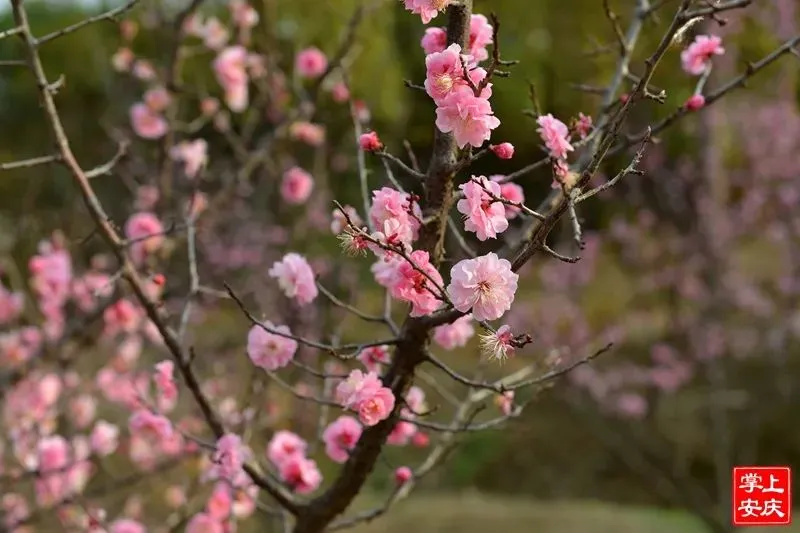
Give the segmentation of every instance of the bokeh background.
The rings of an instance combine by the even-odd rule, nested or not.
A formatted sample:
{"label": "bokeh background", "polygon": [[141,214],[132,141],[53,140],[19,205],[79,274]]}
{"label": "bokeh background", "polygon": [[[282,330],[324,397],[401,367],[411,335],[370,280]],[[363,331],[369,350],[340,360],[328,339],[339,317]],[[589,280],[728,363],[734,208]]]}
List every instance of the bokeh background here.
{"label": "bokeh background", "polygon": [[[479,532],[489,528],[560,533],[727,531],[730,467],[737,464],[800,465],[800,428],[797,423],[800,375],[800,91],[798,59],[789,55],[710,108],[681,120],[648,148],[642,177],[631,176],[581,209],[588,246],[577,266],[544,259],[529,267],[511,319],[516,328],[530,332],[536,341],[506,365],[508,370],[533,361],[576,358],[610,338],[615,349],[537,394],[522,416],[497,430],[465,435],[457,453],[391,514],[357,531]],[[533,82],[541,109],[563,119],[596,112],[600,97],[575,89],[574,84],[605,85],[615,65],[615,54],[597,50],[614,40],[600,0],[475,0],[475,12],[498,14],[503,57],[521,60],[508,79],[497,80],[492,101],[502,124],[492,138],[512,142],[518,149],[512,161],[484,158],[474,167],[474,174],[506,174],[541,158],[534,121],[522,111],[530,108],[529,83]],[[424,162],[433,136],[433,107],[425,95],[403,86],[402,80],[422,81],[425,57],[418,43],[425,28],[397,2],[383,2],[358,30],[352,57],[352,93],[370,107],[374,127],[391,150],[401,156],[405,139]],[[41,50],[48,72],[66,78],[57,98],[75,151],[87,167],[108,159],[120,135],[129,135],[128,107],[141,96],[142,86],[111,69],[110,58],[121,42],[117,25],[101,22]],[[58,227],[70,236],[76,261],[86,263],[103,245],[89,238],[91,227],[67,174],[55,166],[0,173],[0,252],[6,278],[13,265],[23,266],[40,241]],[[259,34],[287,67],[298,49],[313,44],[332,54],[357,3],[353,0],[255,0],[270,29]],[[800,10],[794,0],[756,1],[747,15],[729,14],[727,26],[699,28],[723,35],[727,54],[718,60],[707,90],[720,86],[800,30]],[[47,154],[52,146],[29,73],[20,67],[0,69],[0,162]],[[290,156],[308,168],[322,169],[336,199],[360,206],[349,113],[329,104],[320,112],[330,141],[323,152],[297,149]],[[674,111],[692,92],[695,82],[680,70],[680,45],[670,50],[653,81],[669,95],[666,103],[637,105],[626,128],[632,134]],[[137,183],[145,182],[156,149],[146,144],[135,146],[127,175],[104,177],[96,186],[113,216],[123,222]],[[96,12],[96,5],[62,0],[28,4],[36,31],[44,34]],[[246,326],[233,307],[209,314],[219,327],[205,333],[209,345],[240,351]],[[338,272],[369,283],[368,264],[349,274],[338,271],[341,260],[333,236],[320,239],[298,229],[293,242]],[[217,278],[246,284],[257,295],[269,263],[209,267]],[[160,51],[171,38],[145,17],[134,50],[158,64]],[[648,21],[632,69],[635,74],[660,37],[666,20]],[[551,189],[548,169],[520,181],[532,206]],[[208,70],[209,58],[200,55],[187,64],[208,91],[218,91]],[[200,238],[209,257],[232,240],[212,227]],[[475,345],[447,355],[453,365],[467,369],[477,361]],[[359,505],[375,502],[388,481],[376,476]],[[260,208],[291,218],[268,189]],[[0,40],[0,61],[19,57],[18,42]],[[603,172],[610,176],[628,163],[628,153],[608,160]],[[211,162],[233,158],[229,148],[212,146]],[[620,0],[611,3],[626,23],[633,3]],[[272,246],[262,240],[242,237],[237,249]],[[570,251],[570,231],[567,225],[557,231],[563,250]],[[331,206],[322,200],[307,208],[329,218]],[[415,450],[397,450],[391,457],[400,463]],[[0,28],[11,27],[8,11],[1,11]],[[359,337],[358,326],[343,335]]]}

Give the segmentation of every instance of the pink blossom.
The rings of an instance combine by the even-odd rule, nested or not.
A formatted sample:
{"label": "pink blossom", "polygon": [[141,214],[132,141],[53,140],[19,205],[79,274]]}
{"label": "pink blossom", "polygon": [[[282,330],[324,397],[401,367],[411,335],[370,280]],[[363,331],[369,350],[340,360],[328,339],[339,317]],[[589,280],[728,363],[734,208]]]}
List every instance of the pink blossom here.
{"label": "pink blossom", "polygon": [[379,151],[383,149],[383,145],[375,131],[371,131],[361,135],[359,138],[359,145],[362,150],[370,152]]}
{"label": "pink blossom", "polygon": [[449,5],[454,1],[452,0],[404,0],[405,9],[414,14],[420,15],[423,24],[427,24]]}
{"label": "pink blossom", "polygon": [[225,533],[225,528],[222,523],[208,514],[203,512],[194,515],[189,521],[186,526],[185,533]]}
{"label": "pink blossom", "polygon": [[481,352],[489,359],[502,361],[513,355],[515,349],[514,342],[514,337],[509,325],[503,325],[494,332],[490,332],[480,335]]}
{"label": "pink blossom", "polygon": [[70,403],[70,412],[73,424],[79,429],[83,429],[90,425],[95,416],[97,408],[97,402],[93,396],[88,394],[83,394],[75,398],[74,397]]}
{"label": "pink blossom", "polygon": [[174,378],[174,363],[170,360],[165,360],[155,365],[155,372],[153,378],[159,393],[159,403],[161,408],[167,410],[162,403],[170,407],[174,405],[178,395],[177,385]]}
{"label": "pink blossom", "polygon": [[689,111],[697,111],[705,106],[705,97],[701,94],[694,94],[688,98],[684,105],[685,108]]}
{"label": "pink blossom", "polygon": [[247,65],[248,52],[245,47],[236,45],[226,48],[220,52],[213,62],[213,69],[217,79],[224,91],[226,104],[233,112],[241,112],[246,108],[249,100]]}
{"label": "pink blossom", "polygon": [[378,375],[372,372],[365,374],[356,368],[350,374],[347,379],[339,383],[335,391],[335,399],[346,409],[350,409],[358,412],[360,420],[364,425],[373,426],[390,415],[395,405],[395,399],[391,389],[383,386]]}
{"label": "pink blossom", "polygon": [[24,307],[24,295],[20,292],[10,292],[0,284],[0,325],[5,325],[16,319],[21,313]]}
{"label": "pink blossom", "polygon": [[143,99],[144,103],[155,113],[160,113],[166,110],[172,100],[170,93],[163,87],[158,86],[150,89],[144,94]]}
{"label": "pink blossom", "polygon": [[567,153],[575,149],[569,142],[569,131],[567,126],[562,122],[551,115],[553,114],[548,114],[539,117],[536,123],[540,126],[537,130],[550,153],[550,156],[555,159],[566,159]]}
{"label": "pink blossom", "polygon": [[149,82],[155,80],[156,76],[155,70],[152,64],[148,61],[139,59],[134,62],[133,67],[133,76],[140,80]]}
{"label": "pink blossom", "polygon": [[346,217],[338,208],[334,210],[332,214],[331,229],[332,233],[338,235],[348,226],[347,218],[348,216],[352,223],[357,227],[361,227],[363,223],[356,209],[349,205],[344,205],[343,209],[347,215]]}
{"label": "pink blossom", "polygon": [[274,434],[267,447],[267,457],[270,462],[279,467],[291,457],[296,456],[304,456],[307,449],[307,442],[291,431],[281,430]]}
{"label": "pink blossom", "polygon": [[389,346],[383,345],[379,346],[374,346],[361,350],[357,356],[358,360],[362,363],[369,372],[378,372],[381,364],[388,364],[391,358]]}
{"label": "pink blossom", "polygon": [[151,254],[158,250],[163,245],[165,240],[164,234],[164,228],[157,216],[149,212],[139,212],[132,215],[127,221],[124,228],[126,238],[131,241],[130,248],[132,259],[137,263],[141,263],[147,255]]}
{"label": "pink blossom", "polygon": [[273,264],[272,268],[268,272],[269,276],[278,280],[278,283],[281,289],[287,297],[295,299],[301,305],[305,305],[311,302],[317,297],[318,293],[314,273],[306,259],[302,256],[296,253],[287,253],[281,260]]}
{"label": "pink blossom", "polygon": [[111,337],[121,333],[133,333],[139,329],[143,316],[142,311],[134,304],[129,300],[125,299],[121,299],[116,302],[105,309],[103,313],[104,329],[103,334]]}
{"label": "pink blossom", "polygon": [[500,318],[512,305],[517,288],[519,276],[511,270],[511,265],[508,260],[499,258],[494,252],[472,259],[463,260],[453,266],[450,273],[451,281],[447,290],[454,307],[461,312],[469,312],[471,308],[474,318],[479,321],[494,320]]}
{"label": "pink blossom", "polygon": [[356,419],[350,416],[342,415],[330,424],[324,431],[322,437],[327,454],[334,462],[343,463],[348,459],[350,451],[354,448],[360,437],[362,432],[362,427]]}
{"label": "pink blossom", "polygon": [[[510,182],[500,183],[500,193],[499,196],[505,200],[518,204],[523,204],[525,200],[523,188],[516,183]],[[521,212],[520,208],[512,205],[504,204],[505,216],[508,220],[514,219]],[[499,183],[505,180],[505,176],[499,175],[489,176],[491,181]]]}
{"label": "pink blossom", "polygon": [[475,333],[472,323],[473,319],[471,315],[465,315],[452,323],[436,327],[433,333],[433,340],[441,347],[447,350],[451,350],[457,347],[463,347]]}
{"label": "pink blossom", "polygon": [[350,93],[349,89],[345,83],[340,81],[336,83],[332,86],[330,90],[332,98],[335,102],[339,103],[343,103],[348,101],[350,97]]}
{"label": "pink blossom", "polygon": [[314,182],[312,176],[300,167],[295,166],[290,168],[284,172],[281,187],[281,193],[283,200],[290,204],[299,205],[305,203],[310,196],[314,186]]}
{"label": "pink blossom", "polygon": [[577,120],[575,122],[575,129],[578,134],[583,139],[587,137],[593,126],[593,121],[591,116],[584,115],[583,113],[579,113]]}
{"label": "pink blossom", "polygon": [[409,481],[413,476],[413,474],[410,468],[406,466],[401,466],[396,469],[394,473],[394,478],[397,485],[403,485]]}
{"label": "pink blossom", "polygon": [[234,482],[243,470],[242,469],[248,455],[247,451],[238,435],[228,433],[219,438],[216,444],[216,449],[213,455],[212,460],[215,465],[214,472],[217,476],[230,482]]}
{"label": "pink blossom", "polygon": [[498,234],[504,232],[509,226],[504,204],[492,198],[501,198],[501,187],[498,183],[489,180],[483,176],[473,176],[473,179],[459,186],[465,197],[457,202],[457,210],[464,215],[466,231],[475,232],[478,240],[483,241],[496,238]]}
{"label": "pink blossom", "polygon": [[207,164],[208,158],[207,151],[208,147],[207,142],[203,139],[196,139],[192,141],[183,141],[172,147],[170,155],[173,159],[184,163],[184,171],[187,177],[191,178],[195,178],[200,170]]}
{"label": "pink blossom", "polygon": [[393,392],[387,387],[380,387],[373,396],[361,402],[358,408],[359,419],[365,426],[372,426],[389,417],[393,410],[395,405],[395,398]]}
{"label": "pink blossom", "polygon": [[229,7],[233,22],[240,28],[246,29],[254,27],[259,22],[259,13],[253,7],[243,0],[231,0]]}
{"label": "pink blossom", "polygon": [[288,457],[279,467],[279,474],[282,480],[295,490],[298,494],[309,494],[315,491],[320,485],[322,480],[322,476],[315,461],[307,458],[301,455],[294,455]]}
{"label": "pink blossom", "polygon": [[[248,333],[247,346],[247,353],[254,365],[270,372],[287,366],[294,356],[299,345],[294,339],[268,332],[259,325],[254,325]],[[284,325],[276,326],[268,321],[264,325],[276,332],[291,335],[289,328]]]}
{"label": "pink blossom", "polygon": [[328,60],[324,53],[316,47],[309,47],[299,52],[296,57],[295,62],[295,70],[298,75],[303,78],[313,79],[319,77],[325,72],[328,67]]}
{"label": "pink blossom", "polygon": [[143,524],[135,520],[129,519],[117,519],[109,525],[109,533],[145,533],[148,531]]}
{"label": "pink blossom", "polygon": [[123,41],[128,42],[133,41],[138,33],[138,25],[136,21],[131,19],[127,19],[120,22],[120,30],[121,36]]}
{"label": "pink blossom", "polygon": [[101,456],[107,456],[111,454],[117,449],[120,430],[117,426],[103,420],[98,420],[95,425],[90,436],[90,444],[93,451]]}
{"label": "pink blossom", "polygon": [[489,55],[487,48],[493,41],[493,28],[486,17],[480,14],[472,14],[470,22],[469,45],[468,44],[469,54],[474,57],[475,61],[480,62],[488,59]]}
{"label": "pink blossom", "polygon": [[635,419],[640,419],[647,413],[648,407],[647,401],[642,395],[634,393],[622,393],[615,398],[615,407],[620,414]]}
{"label": "pink blossom", "polygon": [[340,382],[335,390],[335,400],[339,403],[346,409],[353,409],[357,410],[357,406],[366,398],[371,396],[383,385],[376,373],[372,372],[364,373],[360,370],[354,368],[350,373],[346,379]]}
{"label": "pink blossom", "polygon": [[129,71],[135,58],[133,52],[127,47],[121,47],[112,55],[112,67],[118,72],[125,72]]}
{"label": "pink blossom", "polygon": [[425,432],[419,431],[413,435],[412,440],[412,445],[418,448],[426,448],[430,443],[430,438]]}
{"label": "pink blossom", "polygon": [[229,32],[222,22],[217,18],[212,16],[206,20],[205,24],[200,29],[199,35],[203,40],[205,45],[212,50],[219,50],[227,44],[230,38]]}
{"label": "pink blossom", "polygon": [[498,145],[490,145],[490,149],[498,158],[507,160],[513,158],[514,152],[514,147],[512,143],[505,142]]}
{"label": "pink blossom", "polygon": [[444,51],[447,46],[447,34],[444,28],[433,27],[426,29],[420,43],[426,55]]}
{"label": "pink blossom", "polygon": [[129,429],[132,434],[138,434],[146,439],[156,442],[164,441],[172,437],[174,429],[170,420],[163,416],[155,414],[147,409],[139,409],[132,414],[129,420]]}
{"label": "pink blossom", "polygon": [[133,130],[140,137],[144,139],[157,139],[163,137],[166,133],[168,129],[168,123],[161,115],[155,112],[148,106],[144,103],[139,102],[133,105],[130,110],[130,118]]}
{"label": "pink blossom", "polygon": [[232,497],[230,485],[226,482],[218,482],[214,487],[207,503],[206,508],[209,515],[216,520],[224,520],[230,516],[232,509]]}
{"label": "pink blossom", "polygon": [[399,262],[394,278],[389,290],[392,297],[409,303],[413,306],[409,315],[414,317],[430,315],[442,305],[437,287],[441,287],[443,283],[442,278],[435,266],[430,263],[428,251],[416,250],[410,254],[410,262],[404,259]]}
{"label": "pink blossom", "polygon": [[370,220],[375,228],[384,229],[386,221],[394,220],[394,232],[401,243],[409,244],[417,238],[422,216],[421,208],[417,202],[413,201],[410,195],[385,186],[372,192],[372,202],[369,213]]}
{"label": "pink blossom", "polygon": [[424,84],[427,94],[438,104],[449,94],[451,93],[459,80],[464,84],[461,48],[458,44],[452,44],[443,51],[432,53],[425,57],[426,71],[426,78]]}
{"label": "pink blossom", "polygon": [[725,51],[720,37],[715,35],[698,35],[695,39],[681,54],[681,61],[683,70],[689,74],[694,75],[701,75],[710,65],[710,61],[714,55],[723,55]]}
{"label": "pink blossom", "polygon": [[411,386],[405,396],[405,401],[412,413],[407,413],[404,415],[408,418],[413,418],[416,414],[420,414],[427,410],[425,399],[425,393],[419,386]]}
{"label": "pink blossom", "polygon": [[321,146],[324,142],[325,138],[325,128],[317,124],[310,123],[310,122],[299,121],[293,123],[289,129],[290,136],[294,139],[315,147]]}
{"label": "pink blossom", "polygon": [[417,426],[410,422],[401,420],[396,423],[387,439],[387,444],[394,446],[404,446],[408,444],[411,439],[417,432]]}
{"label": "pink blossom", "polygon": [[444,133],[452,133],[459,148],[463,148],[468,144],[474,147],[479,147],[490,138],[492,130],[500,126],[500,121],[492,113],[491,105],[486,98],[475,96],[469,87],[457,87],[444,98],[436,109],[436,127]]}
{"label": "pink blossom", "polygon": [[513,406],[513,402],[515,394],[514,391],[507,391],[502,394],[497,395],[495,398],[495,402],[498,407],[502,413],[506,416],[510,416],[512,412]]}

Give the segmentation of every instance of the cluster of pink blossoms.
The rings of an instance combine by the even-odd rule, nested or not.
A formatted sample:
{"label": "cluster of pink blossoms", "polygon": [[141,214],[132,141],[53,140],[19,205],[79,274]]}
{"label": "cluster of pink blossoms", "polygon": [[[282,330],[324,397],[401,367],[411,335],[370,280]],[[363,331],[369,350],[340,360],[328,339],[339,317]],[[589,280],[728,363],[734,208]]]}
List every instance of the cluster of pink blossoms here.
{"label": "cluster of pink blossoms", "polygon": [[373,426],[390,416],[395,406],[395,398],[392,390],[384,386],[377,374],[373,372],[365,373],[355,368],[350,373],[347,378],[339,383],[335,391],[335,400],[346,409],[352,410],[358,413],[361,423],[367,426]]}
{"label": "cluster of pink blossoms", "polygon": [[299,494],[308,494],[314,492],[322,482],[322,476],[315,461],[306,457],[307,443],[301,437],[292,432],[285,430],[280,430],[274,434],[267,448],[267,458],[277,469],[281,480]]}
{"label": "cluster of pink blossoms", "polygon": [[[487,48],[493,41],[493,28],[485,16],[478,14],[472,14],[470,22],[470,27],[468,48],[467,53],[474,58],[475,61],[480,62],[489,58],[489,53]],[[426,29],[420,44],[426,54],[430,54],[444,51],[447,47],[447,33],[445,28],[436,27]]]}
{"label": "cluster of pink blossoms", "polygon": [[278,282],[279,286],[286,296],[295,300],[301,305],[305,305],[311,302],[317,297],[318,293],[314,272],[306,259],[302,256],[296,253],[287,253],[282,259],[274,264],[268,273],[270,277],[275,278]]}
{"label": "cluster of pink blossoms", "polygon": [[424,85],[427,93],[436,103],[436,127],[444,133],[452,133],[459,148],[467,146],[479,147],[490,138],[492,130],[500,125],[499,119],[494,116],[489,99],[492,94],[491,83],[482,83],[488,74],[485,69],[478,67],[474,57],[462,54],[461,46],[453,44],[441,52],[435,52],[426,56],[426,79]]}

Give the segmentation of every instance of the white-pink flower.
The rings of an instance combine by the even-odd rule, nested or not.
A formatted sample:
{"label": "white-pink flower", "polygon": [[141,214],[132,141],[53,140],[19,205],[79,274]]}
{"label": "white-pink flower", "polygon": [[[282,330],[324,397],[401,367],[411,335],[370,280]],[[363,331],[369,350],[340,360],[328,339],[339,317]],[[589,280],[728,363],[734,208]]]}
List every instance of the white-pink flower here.
{"label": "white-pink flower", "polygon": [[519,276],[511,270],[511,265],[508,260],[499,258],[494,252],[476,258],[463,260],[453,266],[450,273],[451,281],[447,289],[448,294],[455,308],[460,311],[465,313],[471,310],[474,318],[479,321],[494,320],[500,318],[512,305],[517,288]]}
{"label": "white-pink flower", "polygon": [[[253,364],[268,371],[273,371],[287,366],[294,356],[299,344],[293,339],[267,331],[259,325],[254,325],[248,333],[247,346],[247,353]],[[291,335],[290,329],[284,325],[276,326],[268,321],[263,325],[276,332]]]}
{"label": "white-pink flower", "polygon": [[313,271],[307,260],[302,256],[296,253],[287,253],[281,260],[273,264],[272,268],[268,272],[269,276],[276,279],[281,289],[287,297],[295,299],[301,305],[306,305],[315,299],[318,294],[315,278]]}

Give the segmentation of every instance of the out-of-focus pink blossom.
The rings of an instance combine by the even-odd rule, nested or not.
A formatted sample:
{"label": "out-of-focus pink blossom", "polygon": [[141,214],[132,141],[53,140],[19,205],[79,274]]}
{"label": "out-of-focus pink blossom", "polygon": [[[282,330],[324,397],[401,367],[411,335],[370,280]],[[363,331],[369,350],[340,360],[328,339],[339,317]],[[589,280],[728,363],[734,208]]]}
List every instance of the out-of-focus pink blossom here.
{"label": "out-of-focus pink blossom", "polygon": [[164,228],[161,222],[156,215],[150,212],[139,212],[132,215],[127,221],[124,228],[126,238],[131,242],[130,247],[131,256],[134,261],[138,263],[143,262],[146,256],[155,252],[165,243]]}
{"label": "out-of-focus pink blossom", "polygon": [[144,139],[157,139],[163,137],[167,132],[169,127],[167,121],[158,113],[154,111],[146,104],[140,102],[132,106],[130,110],[130,118],[132,127],[136,135]]}
{"label": "out-of-focus pink blossom", "polygon": [[383,149],[383,145],[375,131],[371,131],[361,135],[359,138],[359,145],[362,150],[370,152],[379,151]]}
{"label": "out-of-focus pink blossom", "polygon": [[274,264],[268,272],[269,276],[276,279],[281,289],[287,297],[295,299],[301,305],[305,305],[313,301],[318,295],[314,272],[306,259],[302,256],[296,253],[287,253],[282,259]]}
{"label": "out-of-focus pink blossom", "polygon": [[195,178],[199,172],[208,163],[208,143],[203,139],[196,139],[191,141],[182,141],[171,148],[170,155],[174,160],[183,162],[185,175],[190,178]]}
{"label": "out-of-focus pink blossom", "polygon": [[312,176],[300,167],[295,166],[288,169],[283,175],[280,191],[283,199],[288,203],[298,205],[305,203],[312,193],[314,186],[314,181]]}
{"label": "out-of-focus pink blossom", "polygon": [[325,72],[328,67],[328,60],[324,53],[316,47],[309,47],[299,52],[296,57],[295,62],[295,71],[300,77],[312,79],[320,77]]}
{"label": "out-of-focus pink blossom", "polygon": [[[278,335],[267,331],[258,325],[254,325],[249,331],[247,341],[247,353],[254,365],[269,371],[273,371],[287,366],[297,352],[298,344],[294,339]],[[276,326],[269,322],[264,322],[267,327],[277,332],[291,335],[289,328],[284,325]]]}
{"label": "out-of-focus pink blossom", "polygon": [[463,347],[475,333],[474,328],[472,324],[473,320],[472,316],[468,314],[458,319],[451,324],[446,324],[435,328],[433,334],[433,340],[441,347],[447,350],[451,350],[457,347]]}

